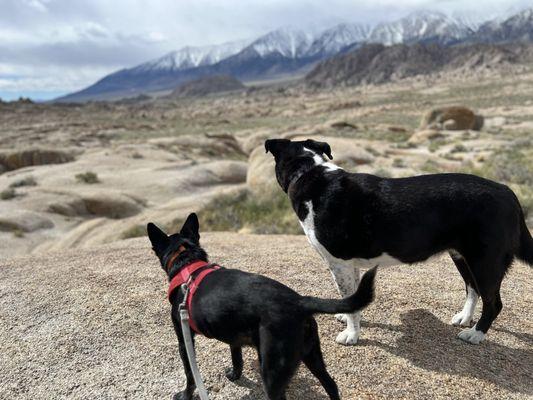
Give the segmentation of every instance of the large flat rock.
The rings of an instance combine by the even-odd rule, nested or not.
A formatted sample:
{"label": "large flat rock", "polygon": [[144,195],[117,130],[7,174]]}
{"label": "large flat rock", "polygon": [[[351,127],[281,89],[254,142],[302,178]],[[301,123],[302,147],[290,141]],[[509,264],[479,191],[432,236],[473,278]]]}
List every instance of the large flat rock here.
{"label": "large flat rock", "polygon": [[[167,282],[146,238],[116,242],[109,246],[49,253],[0,261],[0,399],[64,398],[75,399],[100,398],[168,398],[185,383],[165,294]],[[465,286],[450,259],[443,256],[415,266],[398,266],[380,270],[377,279],[377,299],[363,314],[363,328],[360,343],[354,347],[342,347],[333,341],[342,326],[331,316],[318,316],[323,352],[330,372],[338,384],[343,399],[466,399],[524,399],[533,397],[531,369],[533,363],[531,306],[533,302],[530,268],[520,264],[514,266],[504,281],[502,295],[504,308],[485,342],[478,346],[467,345],[456,338],[459,329],[448,324],[452,315],[462,307]],[[279,280],[303,294],[327,297],[337,297],[329,272],[304,237],[239,235],[230,233],[204,233],[201,238],[212,259],[223,265],[261,273]],[[199,363],[212,399],[264,399],[254,351],[246,349],[244,377],[234,384],[226,380],[223,368],[231,364],[228,345],[200,337],[197,341]],[[289,387],[288,399],[318,400],[327,398],[321,387],[305,368],[301,368]]]}

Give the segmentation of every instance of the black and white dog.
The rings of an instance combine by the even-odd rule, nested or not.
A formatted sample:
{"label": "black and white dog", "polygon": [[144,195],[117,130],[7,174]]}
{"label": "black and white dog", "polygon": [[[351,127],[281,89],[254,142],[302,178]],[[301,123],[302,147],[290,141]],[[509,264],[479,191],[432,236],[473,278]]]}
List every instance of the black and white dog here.
{"label": "black and white dog", "polygon": [[242,346],[250,345],[256,348],[258,353],[262,378],[268,398],[274,400],[284,400],[288,383],[302,361],[320,382],[332,400],[340,400],[336,383],[327,372],[321,351],[317,324],[313,314],[320,313],[354,312],[367,306],[373,299],[376,267],[365,274],[356,293],[345,299],[324,299],[302,296],[283,284],[263,276],[234,269],[221,268],[208,262],[207,254],[200,245],[199,223],[195,213],[189,215],[180,232],[169,236],[152,223],[147,226],[148,235],[154,250],[170,282],[169,299],[172,305],[171,314],[187,381],[185,390],[176,394],[173,400],[192,400],[195,386],[186,352],[184,338],[180,323],[179,307],[185,297],[179,288],[185,281],[191,289],[187,301],[191,328],[195,331],[229,344],[233,366],[225,375],[232,381],[239,379],[243,370]]}
{"label": "black and white dog", "polygon": [[[523,212],[515,195],[508,187],[476,176],[465,174],[436,174],[394,179],[388,179],[368,174],[349,173],[326,160],[324,156],[332,159],[330,145],[313,140],[291,141],[283,138],[265,141],[265,149],[275,157],[277,181],[288,196],[310,243],[328,264],[341,296],[348,296],[355,291],[359,283],[359,267],[418,262],[447,250],[466,284],[466,301],[462,311],[452,318],[453,325],[471,327],[478,296],[483,300],[482,316],[473,327],[461,331],[458,338],[474,344],[480,343],[502,308],[499,285],[515,256],[533,266],[533,240],[524,220]],[[337,336],[337,343],[352,345],[357,342],[360,330],[360,313],[336,316],[347,323],[347,328]]]}

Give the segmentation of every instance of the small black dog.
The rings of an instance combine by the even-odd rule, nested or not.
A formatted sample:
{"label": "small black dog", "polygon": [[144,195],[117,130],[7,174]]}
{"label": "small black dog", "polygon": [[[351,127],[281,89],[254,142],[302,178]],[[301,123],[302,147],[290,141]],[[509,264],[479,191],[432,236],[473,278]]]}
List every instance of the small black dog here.
{"label": "small black dog", "polygon": [[[317,326],[313,313],[343,313],[354,312],[365,307],[373,300],[375,268],[368,271],[363,277],[356,293],[342,300],[324,299],[301,296],[283,284],[263,276],[232,269],[219,268],[213,271],[202,280],[190,302],[189,310],[192,327],[207,336],[224,342],[230,345],[233,368],[227,370],[226,375],[231,382],[239,379],[243,369],[242,346],[249,345],[257,348],[262,379],[269,399],[284,399],[287,386],[301,360],[322,385],[331,399],[340,399],[336,384],[328,373],[322,356]],[[189,215],[180,232],[169,236],[152,223],[147,226],[148,234],[154,250],[172,285],[176,277],[180,278],[193,265],[203,262],[204,266],[192,273],[192,280],[196,281],[211,265],[207,264],[207,254],[200,246],[199,223],[195,213]],[[185,390],[175,395],[174,399],[192,399],[195,385],[186,353],[178,309],[184,298],[182,290],[169,290],[169,299],[172,305],[171,314],[175,331],[178,337],[180,354],[185,370],[187,383]]]}

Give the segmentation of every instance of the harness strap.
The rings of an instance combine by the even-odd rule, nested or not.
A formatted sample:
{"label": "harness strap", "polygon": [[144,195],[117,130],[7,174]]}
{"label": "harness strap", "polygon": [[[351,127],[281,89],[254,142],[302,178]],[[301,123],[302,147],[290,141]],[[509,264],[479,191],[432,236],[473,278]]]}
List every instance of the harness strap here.
{"label": "harness strap", "polygon": [[[201,283],[205,277],[216,270],[220,269],[220,267],[216,265],[205,269],[200,272],[197,277],[193,279],[189,286],[189,290],[186,302],[186,306],[189,312],[189,323],[192,330],[199,334],[202,334],[197,327],[195,321],[194,323],[194,318],[192,306],[192,300]],[[208,337],[207,335],[204,336]]]}
{"label": "harness strap", "polygon": [[170,282],[167,294],[170,302],[171,296],[175,289],[181,287],[182,284],[187,283],[191,276],[198,270],[210,264],[204,261],[197,261],[193,263],[186,266],[179,271]]}
{"label": "harness strap", "polygon": [[[206,276],[221,268],[217,265],[212,265],[204,261],[197,261],[182,268],[176,276],[170,281],[168,292],[168,298],[170,302],[173,291],[185,284],[188,286],[187,298],[185,300],[187,309],[190,317],[189,320],[189,324],[192,330],[199,334],[202,334],[198,329],[194,320],[192,306],[192,300],[201,283],[205,278]],[[195,277],[193,278],[194,273],[204,267],[208,267],[203,270]],[[207,338],[209,336],[204,334]]]}

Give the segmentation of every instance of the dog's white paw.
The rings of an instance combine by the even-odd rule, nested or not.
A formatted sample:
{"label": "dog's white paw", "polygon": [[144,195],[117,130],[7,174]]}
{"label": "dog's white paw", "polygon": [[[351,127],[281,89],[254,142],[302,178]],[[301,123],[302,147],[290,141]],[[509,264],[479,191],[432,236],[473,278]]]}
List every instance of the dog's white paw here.
{"label": "dog's white paw", "polygon": [[345,323],[347,323],[347,318],[346,314],[335,314],[335,318],[339,321]]}
{"label": "dog's white paw", "polygon": [[476,326],[472,326],[474,327],[462,330],[458,335],[458,338],[466,342],[473,344],[478,344],[483,341],[486,335],[482,332],[478,330],[476,330]]}
{"label": "dog's white paw", "polygon": [[462,311],[453,316],[451,323],[455,326],[469,327],[472,325],[473,319],[471,315],[467,315]]}
{"label": "dog's white paw", "polygon": [[359,338],[359,331],[346,329],[337,335],[336,341],[337,343],[348,346],[351,345],[355,345],[357,342]]}

